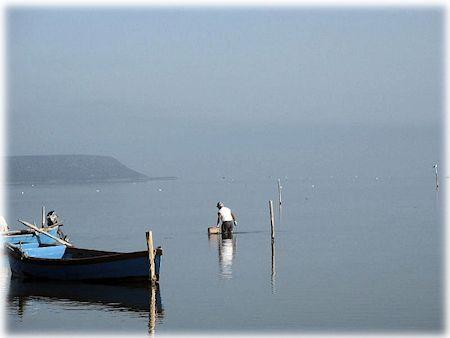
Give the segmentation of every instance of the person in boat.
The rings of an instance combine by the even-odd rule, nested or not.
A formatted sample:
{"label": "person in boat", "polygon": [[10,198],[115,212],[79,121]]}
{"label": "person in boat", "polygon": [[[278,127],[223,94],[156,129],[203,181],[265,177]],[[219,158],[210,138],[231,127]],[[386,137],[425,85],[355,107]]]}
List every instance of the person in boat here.
{"label": "person in boat", "polygon": [[48,228],[49,227],[55,225],[59,223],[59,216],[54,212],[56,211],[50,211],[49,213],[48,211],[46,218]]}
{"label": "person in boat", "polygon": [[226,207],[225,207],[223,202],[218,202],[216,206],[217,206],[218,210],[217,227],[221,226],[221,229],[222,237],[231,237],[231,235],[233,231],[233,226],[238,224],[237,223],[236,218],[230,208]]}
{"label": "person in boat", "polygon": [[55,225],[59,225],[57,232],[57,233],[59,237],[60,238],[68,242],[70,242],[70,241],[67,235],[65,235],[61,229],[61,228],[63,225],[60,221],[59,217],[56,213],[55,211],[51,211],[47,213],[46,219],[47,223],[47,227],[50,227]]}

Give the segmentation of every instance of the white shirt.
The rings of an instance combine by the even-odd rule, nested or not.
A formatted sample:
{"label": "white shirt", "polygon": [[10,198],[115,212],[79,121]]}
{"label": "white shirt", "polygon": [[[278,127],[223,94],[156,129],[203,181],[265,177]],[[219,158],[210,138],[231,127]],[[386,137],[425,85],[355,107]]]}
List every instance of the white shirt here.
{"label": "white shirt", "polygon": [[233,221],[233,216],[232,218],[231,210],[230,209],[226,207],[222,207],[219,211],[220,219],[222,222],[229,221]]}

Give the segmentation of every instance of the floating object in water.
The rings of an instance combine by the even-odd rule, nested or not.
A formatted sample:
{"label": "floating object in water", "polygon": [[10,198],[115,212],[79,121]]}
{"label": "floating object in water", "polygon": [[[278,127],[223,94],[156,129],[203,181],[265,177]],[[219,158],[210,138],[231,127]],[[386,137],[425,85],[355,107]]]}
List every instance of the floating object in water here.
{"label": "floating object in water", "polygon": [[209,236],[211,234],[220,234],[221,232],[221,228],[216,226],[212,226],[208,228],[208,232]]}

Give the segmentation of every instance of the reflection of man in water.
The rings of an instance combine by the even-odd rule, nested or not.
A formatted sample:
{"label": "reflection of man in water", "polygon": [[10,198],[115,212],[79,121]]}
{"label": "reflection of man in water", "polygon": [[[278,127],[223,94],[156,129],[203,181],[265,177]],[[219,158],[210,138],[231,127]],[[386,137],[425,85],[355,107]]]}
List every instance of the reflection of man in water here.
{"label": "reflection of man in water", "polygon": [[218,202],[216,206],[217,206],[218,210],[219,208],[217,222],[217,226],[221,225],[221,228],[222,238],[230,238],[232,237],[233,225],[237,224],[236,220],[234,215],[229,208],[225,207],[223,202]]}
{"label": "reflection of man in water", "polygon": [[218,245],[219,253],[220,275],[223,277],[228,279],[232,277],[232,265],[235,252],[235,238],[231,239],[223,239],[219,240],[219,247]]}

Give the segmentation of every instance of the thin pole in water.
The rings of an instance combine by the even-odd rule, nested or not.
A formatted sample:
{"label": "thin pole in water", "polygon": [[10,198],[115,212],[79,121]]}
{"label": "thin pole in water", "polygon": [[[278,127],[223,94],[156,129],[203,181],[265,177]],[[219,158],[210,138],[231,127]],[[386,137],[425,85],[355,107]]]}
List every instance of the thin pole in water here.
{"label": "thin pole in water", "polygon": [[433,167],[435,170],[435,179],[436,191],[440,190],[439,189],[438,178],[438,165],[436,164],[435,163]]}
{"label": "thin pole in water", "polygon": [[149,264],[149,281],[150,279],[152,285],[155,285],[156,281],[155,269],[154,254],[154,248],[152,235],[152,231],[147,231],[146,234],[146,239],[148,252]]}
{"label": "thin pole in water", "polygon": [[41,215],[41,226],[42,228],[45,227],[45,206],[42,206]]}
{"label": "thin pole in water", "polygon": [[275,249],[274,245],[275,231],[275,225],[273,207],[273,201],[269,199],[270,224],[271,222],[271,246],[272,252],[271,259],[272,257],[271,266],[271,283],[272,293],[274,292],[275,280]]}
{"label": "thin pole in water", "polygon": [[278,180],[278,186],[279,202],[279,212],[281,218],[282,208],[282,188],[281,183],[279,178]]}
{"label": "thin pole in water", "polygon": [[271,200],[269,200],[269,209],[270,213],[271,231],[271,235],[272,241],[273,241],[275,237],[274,220],[273,203],[273,201]]}

